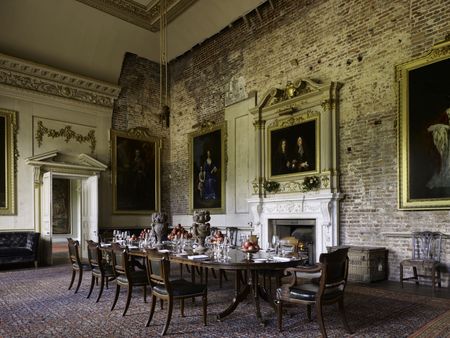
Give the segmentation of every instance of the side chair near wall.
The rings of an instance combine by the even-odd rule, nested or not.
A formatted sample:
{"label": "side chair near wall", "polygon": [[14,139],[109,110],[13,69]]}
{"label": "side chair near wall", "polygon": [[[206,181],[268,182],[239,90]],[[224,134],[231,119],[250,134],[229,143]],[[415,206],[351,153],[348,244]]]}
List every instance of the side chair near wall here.
{"label": "side chair near wall", "polygon": [[[415,280],[416,285],[419,285],[419,277],[424,278],[431,278],[432,296],[434,296],[435,290],[435,285],[438,284],[439,289],[441,286],[440,263],[441,246],[443,234],[439,232],[424,231],[422,232],[414,232],[412,235],[412,258],[404,260],[400,263],[400,279],[402,289],[403,287],[403,280]],[[404,267],[413,267],[413,276],[404,278],[403,271]],[[417,269],[421,270],[422,274],[418,274]],[[425,275],[426,271],[430,273],[430,275]]]}
{"label": "side chair near wall", "polygon": [[[291,283],[284,285],[277,290],[277,298],[275,302],[277,308],[278,330],[282,331],[282,308],[284,303],[302,304],[307,306],[307,317],[311,321],[311,306],[315,305],[317,315],[317,319],[323,338],[327,337],[323,319],[322,310],[323,305],[338,303],[338,307],[345,327],[348,332],[352,333],[345,316],[344,307],[344,293],[347,281],[349,259],[347,258],[348,248],[342,248],[330,253],[324,253],[320,255],[319,262],[316,266],[310,267],[295,267],[285,269],[285,273],[291,273],[292,279]],[[297,278],[297,273],[302,273],[302,281],[307,274],[311,274],[312,279],[298,283]],[[320,273],[320,278],[316,279],[317,273]]]}
{"label": "side chair near wall", "polygon": [[92,276],[90,289],[87,298],[90,298],[94,285],[96,281],[98,286],[98,281],[100,278],[100,288],[98,296],[96,302],[99,302],[104,288],[105,282],[107,289],[109,280],[116,278],[113,271],[112,264],[104,259],[98,243],[92,241],[88,241],[88,259],[90,266],[92,270]]}
{"label": "side chair near wall", "polygon": [[77,271],[79,275],[77,286],[74,293],[77,293],[81,284],[82,279],[83,275],[83,271],[87,271],[90,270],[90,266],[81,262],[79,251],[79,241],[71,238],[67,238],[68,242],[69,256],[70,262],[72,266],[72,275],[70,285],[68,289],[70,290],[72,288],[75,278]]}
{"label": "side chair near wall", "polygon": [[155,309],[157,298],[168,301],[168,310],[166,322],[160,335],[165,335],[170,324],[173,308],[173,304],[174,300],[180,300],[181,312],[181,316],[184,317],[184,300],[187,298],[202,297],[203,309],[203,319],[204,325],[206,325],[207,311],[207,286],[202,284],[195,284],[183,279],[170,280],[170,262],[168,256],[164,254],[161,254],[153,250],[149,250],[147,253],[147,269],[148,279],[151,286],[152,294],[152,300],[150,314],[146,326],[150,325]]}
{"label": "side chair near wall", "polygon": [[146,302],[147,285],[148,285],[147,275],[145,270],[135,270],[134,266],[131,263],[130,257],[127,249],[122,248],[118,243],[112,243],[112,256],[113,270],[116,281],[116,291],[114,301],[110,311],[114,310],[116,304],[120,293],[120,287],[122,286],[127,287],[127,298],[124,311],[122,315],[125,316],[129,306],[132,294],[132,290],[134,286],[142,286],[144,294],[144,302]]}

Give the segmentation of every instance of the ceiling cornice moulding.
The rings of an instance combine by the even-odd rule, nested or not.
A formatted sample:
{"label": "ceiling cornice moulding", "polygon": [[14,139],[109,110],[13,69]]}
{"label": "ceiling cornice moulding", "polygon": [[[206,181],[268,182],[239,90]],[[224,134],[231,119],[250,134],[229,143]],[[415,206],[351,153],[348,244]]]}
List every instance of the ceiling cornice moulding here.
{"label": "ceiling cornice moulding", "polygon": [[35,63],[0,53],[0,84],[6,85],[47,95],[51,95],[81,102],[105,107],[112,108],[114,101],[118,96],[120,92],[120,87],[116,85],[63,71],[57,69],[52,67]]}
{"label": "ceiling cornice moulding", "polygon": [[[146,5],[134,0],[77,0],[77,1],[123,20],[152,32],[158,32],[160,27],[159,21],[160,13],[160,0],[148,0]],[[198,0],[167,0],[167,20],[169,24],[172,21],[179,15],[188,9],[193,4]]]}

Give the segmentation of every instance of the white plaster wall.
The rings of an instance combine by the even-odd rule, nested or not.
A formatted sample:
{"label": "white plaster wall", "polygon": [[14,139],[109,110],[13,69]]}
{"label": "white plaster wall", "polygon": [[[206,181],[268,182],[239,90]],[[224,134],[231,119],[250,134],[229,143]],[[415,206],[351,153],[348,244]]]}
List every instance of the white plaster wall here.
{"label": "white plaster wall", "polygon": [[[42,147],[37,147],[34,137],[33,117],[38,117],[56,120],[68,125],[76,124],[95,127],[96,145],[95,158],[109,165],[110,160],[109,139],[109,132],[111,125],[112,108],[105,108],[73,101],[48,95],[43,95],[6,86],[0,86],[0,108],[16,111],[18,124],[17,141],[19,156],[17,163],[16,189],[17,211],[16,215],[10,216],[0,216],[0,231],[13,230],[33,230],[40,231],[39,224],[34,224],[33,207],[33,171],[31,166],[25,164],[25,159],[49,150],[50,148],[58,150],[56,145],[61,139],[53,144],[52,139],[44,136]],[[67,145],[73,154],[86,152],[86,144],[80,144],[73,140]],[[98,203],[105,213],[110,213],[112,203],[106,197]],[[108,184],[107,180],[103,179],[101,184]],[[103,190],[100,185],[99,190]]]}

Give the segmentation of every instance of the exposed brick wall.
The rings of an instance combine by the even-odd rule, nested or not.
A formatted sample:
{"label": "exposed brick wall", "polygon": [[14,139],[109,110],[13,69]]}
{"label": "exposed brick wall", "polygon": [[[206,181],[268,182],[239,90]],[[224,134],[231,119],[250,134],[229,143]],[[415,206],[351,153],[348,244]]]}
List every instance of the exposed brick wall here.
{"label": "exposed brick wall", "polygon": [[[384,246],[389,248],[390,279],[398,279],[398,261],[409,256],[410,239],[384,236],[385,232],[406,232],[422,229],[439,230],[450,234],[449,211],[397,211],[397,88],[394,66],[424,54],[450,31],[450,7],[447,0],[308,0],[272,0],[273,8],[268,2],[259,7],[259,15],[255,11],[246,16],[247,20],[240,20],[171,63],[171,103],[170,154],[166,165],[171,174],[170,187],[170,208],[172,213],[188,213],[188,135],[196,123],[207,121],[223,122],[225,92],[232,76],[243,76],[246,82],[246,92],[257,91],[260,98],[271,87],[284,85],[286,81],[304,77],[319,79],[323,82],[338,81],[343,83],[340,106],[339,150],[342,191],[347,195],[341,205],[341,242],[346,244]],[[450,240],[446,241],[444,261],[450,262]],[[143,120],[136,114],[138,122]]]}
{"label": "exposed brick wall", "polygon": [[131,53],[126,53],[123,63],[119,83],[122,89],[118,99],[116,100],[113,112],[112,123],[113,129],[122,130],[126,130],[137,127],[144,127],[149,128],[152,135],[158,137],[162,138],[161,163],[161,191],[165,191],[161,196],[161,209],[166,212],[170,213],[170,205],[169,176],[170,172],[169,165],[170,144],[168,139],[169,135],[168,129],[163,126],[158,115],[160,111],[159,64],[155,63]]}

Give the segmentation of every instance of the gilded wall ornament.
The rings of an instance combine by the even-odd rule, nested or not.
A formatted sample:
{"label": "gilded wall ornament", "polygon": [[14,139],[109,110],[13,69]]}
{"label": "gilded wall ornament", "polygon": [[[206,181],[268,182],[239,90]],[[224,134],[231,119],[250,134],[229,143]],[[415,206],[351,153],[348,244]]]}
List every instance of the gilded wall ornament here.
{"label": "gilded wall ornament", "polygon": [[48,128],[43,125],[42,121],[38,121],[37,125],[37,129],[35,138],[37,142],[39,147],[42,145],[44,135],[47,135],[48,137],[55,138],[63,137],[66,143],[73,139],[79,143],[84,143],[88,142],[90,145],[91,153],[95,152],[96,145],[95,130],[90,130],[86,136],[77,133],[73,131],[70,125],[64,127],[59,130],[53,129]]}

